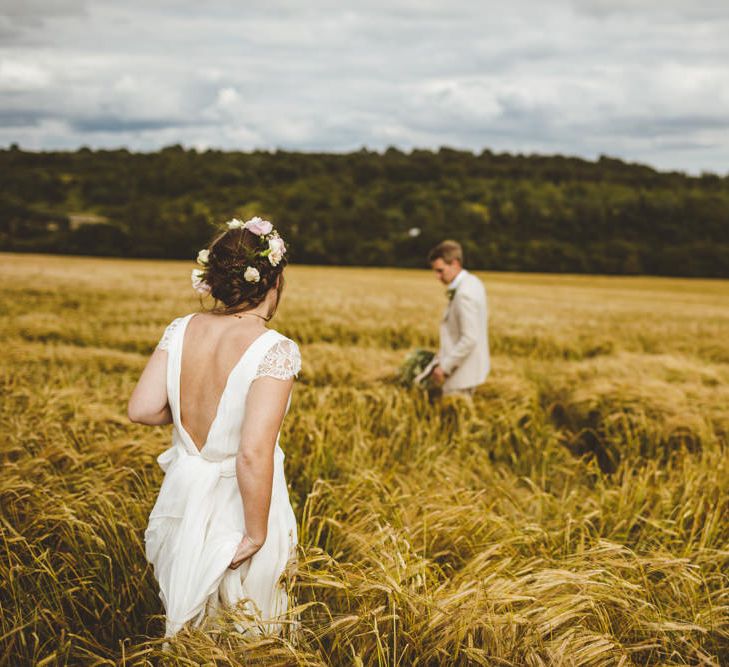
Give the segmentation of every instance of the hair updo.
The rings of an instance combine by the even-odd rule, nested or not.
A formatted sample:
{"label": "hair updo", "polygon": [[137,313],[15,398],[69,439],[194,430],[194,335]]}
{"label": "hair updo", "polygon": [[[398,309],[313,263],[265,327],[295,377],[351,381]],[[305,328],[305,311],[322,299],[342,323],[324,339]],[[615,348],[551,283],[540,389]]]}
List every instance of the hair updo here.
{"label": "hair updo", "polygon": [[[277,309],[284,283],[283,270],[288,263],[285,254],[274,267],[267,256],[261,257],[256,254],[261,248],[261,237],[245,228],[233,228],[222,232],[212,240],[208,248],[208,254],[205,270],[205,281],[209,286],[211,296],[216,300],[216,305],[208,311],[217,314],[231,314],[254,309],[264,300],[269,290],[275,286],[277,279],[280,275],[276,303],[268,318],[272,317]],[[259,279],[256,283],[245,279],[244,273],[249,266],[258,270]]]}

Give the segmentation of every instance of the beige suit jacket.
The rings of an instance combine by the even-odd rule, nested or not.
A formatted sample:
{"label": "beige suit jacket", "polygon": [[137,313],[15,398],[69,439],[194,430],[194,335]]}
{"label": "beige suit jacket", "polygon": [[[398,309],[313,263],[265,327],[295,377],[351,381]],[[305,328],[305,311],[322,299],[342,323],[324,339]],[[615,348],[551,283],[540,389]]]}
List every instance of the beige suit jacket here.
{"label": "beige suit jacket", "polygon": [[467,271],[458,284],[453,298],[449,301],[440,324],[439,364],[447,376],[443,386],[444,393],[455,390],[473,387],[484,382],[490,371],[490,360],[488,334],[488,323],[486,291],[481,280]]}

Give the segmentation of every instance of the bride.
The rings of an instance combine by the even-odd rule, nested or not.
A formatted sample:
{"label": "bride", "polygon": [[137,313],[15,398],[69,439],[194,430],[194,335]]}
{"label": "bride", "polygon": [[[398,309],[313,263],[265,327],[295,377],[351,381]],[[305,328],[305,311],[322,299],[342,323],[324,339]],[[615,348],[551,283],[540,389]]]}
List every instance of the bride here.
{"label": "bride", "polygon": [[296,556],[297,526],[283,470],[284,453],[278,444],[281,425],[290,405],[294,379],[302,365],[297,343],[265,325],[276,311],[284,284],[285,244],[270,222],[257,217],[244,223],[234,218],[197,257],[200,268],[192,271],[193,288],[202,295],[209,294],[216,300],[213,308],[175,318],[166,328],[127,402],[130,421],[149,425],[172,424],[172,445],[156,458],[165,475],[144,534],[146,559],[152,564],[166,616],[165,637],[172,636],[190,620],[195,627],[221,607],[239,604],[256,620],[249,630],[280,632],[281,624],[270,621],[288,608],[288,594],[282,576]]}

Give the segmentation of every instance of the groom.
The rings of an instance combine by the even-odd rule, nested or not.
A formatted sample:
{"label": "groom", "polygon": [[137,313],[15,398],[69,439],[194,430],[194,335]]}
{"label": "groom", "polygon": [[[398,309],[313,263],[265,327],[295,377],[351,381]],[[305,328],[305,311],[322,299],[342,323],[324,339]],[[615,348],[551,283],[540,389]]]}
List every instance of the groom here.
{"label": "groom", "polygon": [[447,293],[449,302],[440,324],[440,341],[437,363],[432,372],[432,377],[436,384],[442,385],[443,395],[458,393],[472,396],[477,385],[484,382],[490,370],[490,361],[487,322],[487,305],[485,288],[481,280],[463,268],[463,255],[461,245],[454,240],[446,240],[433,247],[428,256],[431,267],[440,281],[448,286]]}

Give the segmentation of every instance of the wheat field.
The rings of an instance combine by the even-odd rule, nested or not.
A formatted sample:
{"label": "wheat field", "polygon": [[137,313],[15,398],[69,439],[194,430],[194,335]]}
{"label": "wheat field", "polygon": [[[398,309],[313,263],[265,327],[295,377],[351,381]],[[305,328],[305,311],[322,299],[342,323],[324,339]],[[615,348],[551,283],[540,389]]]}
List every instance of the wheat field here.
{"label": "wheat field", "polygon": [[471,402],[453,397],[438,404],[396,382],[397,371],[410,349],[437,346],[437,323],[445,303],[444,288],[429,271],[289,266],[282,304],[271,325],[300,344],[303,364],[281,435],[291,499],[299,524],[298,561],[291,576],[292,621],[283,637],[246,638],[236,632],[229,617],[218,629],[183,630],[165,653],[158,588],[144,557],[143,531],[163,475],[154,458],[169,444],[170,426],[146,427],[128,422],[125,404],[149,355],[170,319],[200,308],[188,278],[194,263],[2,254],[2,460],[1,653],[3,665],[608,665],[729,665],[729,283],[725,281],[480,273],[489,294],[492,373]]}

